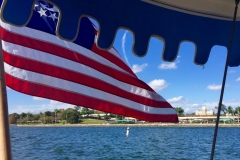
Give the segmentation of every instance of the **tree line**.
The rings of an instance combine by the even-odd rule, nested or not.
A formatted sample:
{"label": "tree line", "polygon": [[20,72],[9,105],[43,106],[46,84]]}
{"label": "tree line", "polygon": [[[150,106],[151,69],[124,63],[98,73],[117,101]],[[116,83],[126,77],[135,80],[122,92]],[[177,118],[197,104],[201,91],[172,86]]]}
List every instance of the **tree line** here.
{"label": "tree line", "polygon": [[[225,114],[229,114],[234,116],[235,115],[239,115],[240,113],[240,106],[239,106],[235,108],[231,107],[233,106],[229,106],[227,107],[226,105],[222,104],[221,108],[221,112],[223,112]],[[215,109],[218,110],[218,106],[215,106]]]}
{"label": "tree line", "polygon": [[[15,113],[10,114],[9,116],[9,120],[10,124],[21,124],[38,123],[47,124],[60,123],[64,124],[67,123],[74,124],[82,122],[83,117],[84,118],[89,118],[89,115],[94,114],[98,115],[94,118],[99,119],[109,120],[111,117],[115,117],[117,119],[124,119],[124,116],[119,115],[109,114],[104,112],[93,110],[87,108],[76,106],[73,108],[69,108],[65,110],[63,109],[54,109],[54,111],[49,111],[41,112],[37,114],[30,113],[26,113],[22,112],[21,114]],[[230,106],[227,107],[227,106],[223,104],[221,108],[221,112],[225,114],[227,113],[231,115],[240,115],[240,106],[234,108]],[[181,107],[175,107],[175,108],[177,112],[178,116],[185,116],[185,112],[183,108]],[[217,111],[218,107],[218,106],[214,107]],[[100,114],[104,114],[103,118],[102,116],[101,118]],[[189,115],[195,115],[195,113],[193,113]]]}
{"label": "tree line", "polygon": [[110,119],[110,118],[109,114],[100,111],[92,110],[87,108],[76,106],[73,108],[69,108],[65,110],[63,109],[54,109],[54,111],[49,111],[41,112],[37,114],[29,113],[30,112],[26,113],[22,112],[21,114],[15,113],[10,114],[9,117],[9,123],[12,124],[21,124],[38,123],[47,124],[60,123],[64,123],[62,124],[68,123],[73,124],[80,123],[82,118],[88,118],[90,114],[95,114],[99,115],[95,118],[100,119],[102,119],[101,118],[99,114],[104,114],[106,115],[102,118],[106,120]]}

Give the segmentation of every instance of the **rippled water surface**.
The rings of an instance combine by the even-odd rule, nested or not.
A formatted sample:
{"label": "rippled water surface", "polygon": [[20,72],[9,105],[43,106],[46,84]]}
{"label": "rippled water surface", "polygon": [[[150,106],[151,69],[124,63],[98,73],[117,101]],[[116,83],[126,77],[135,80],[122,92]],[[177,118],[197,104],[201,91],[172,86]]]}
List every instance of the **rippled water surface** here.
{"label": "rippled water surface", "polygon": [[[133,159],[140,160],[180,159],[185,160],[198,160],[209,159],[211,150],[214,128],[195,128],[145,127],[131,127],[129,137],[126,137],[126,127],[17,127],[11,126],[11,136],[13,159],[16,160],[34,160],[41,159],[45,160],[49,159],[56,160],[71,160],[75,159],[84,160],[129,160]],[[240,159],[240,128],[219,128],[215,155],[214,159],[225,160],[229,159],[234,160]]]}

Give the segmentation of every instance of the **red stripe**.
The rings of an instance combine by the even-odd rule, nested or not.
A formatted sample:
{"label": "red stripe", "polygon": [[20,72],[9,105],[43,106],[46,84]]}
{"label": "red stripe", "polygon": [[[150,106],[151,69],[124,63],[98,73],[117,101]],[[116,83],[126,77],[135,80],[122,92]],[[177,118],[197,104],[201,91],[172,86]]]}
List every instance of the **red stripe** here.
{"label": "red stripe", "polygon": [[99,49],[98,48],[95,43],[94,43],[92,47],[92,51],[106,59],[107,59],[118,66],[131,74],[136,77],[137,77],[129,67],[122,61],[118,58],[107,51]]}
{"label": "red stripe", "polygon": [[153,107],[160,108],[172,108],[172,107],[168,102],[164,101],[160,101],[154,100],[141,96],[125,91],[115,86],[105,82],[99,79],[83,74],[56,66],[25,58],[7,53],[6,51],[3,51],[4,59],[4,61],[12,66],[31,71],[58,78],[63,79],[80,84],[101,90],[120,97],[142,104]]}
{"label": "red stripe", "polygon": [[178,122],[178,118],[176,114],[172,115],[171,115],[149,114],[131,109],[121,105],[102,100],[71,92],[69,92],[62,90],[30,82],[21,80],[14,77],[6,73],[5,74],[6,80],[6,84],[11,88],[20,92],[27,94],[51,99],[75,105],[82,106],[102,111],[110,113],[118,114],[126,116],[130,116],[139,119],[152,122]]}
{"label": "red stripe", "polygon": [[149,90],[154,92],[153,89],[140,80],[121,72],[117,70],[101,64],[93,60],[68,49],[49,43],[34,39],[20,35],[15,34],[3,29],[1,29],[2,33],[2,39],[8,42],[24,46],[48,53],[61,57],[80,63],[86,65],[99,71],[116,79],[123,82]]}

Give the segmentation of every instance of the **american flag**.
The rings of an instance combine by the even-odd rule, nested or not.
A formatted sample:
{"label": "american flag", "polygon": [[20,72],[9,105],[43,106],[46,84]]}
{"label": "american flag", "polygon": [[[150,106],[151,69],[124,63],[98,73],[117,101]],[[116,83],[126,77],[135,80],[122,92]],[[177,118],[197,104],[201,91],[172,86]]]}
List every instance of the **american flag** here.
{"label": "american flag", "polygon": [[32,17],[26,27],[17,27],[1,22],[2,54],[3,52],[6,82],[7,86],[17,91],[27,94],[59,101],[75,105],[82,106],[106,112],[128,116],[147,121],[164,122],[178,122],[178,117],[176,111],[168,102],[145,83],[141,81],[123,61],[117,51],[113,48],[107,51],[98,49],[96,45],[97,30],[88,18],[82,18],[78,35],[74,42],[69,42],[58,38],[55,33],[59,15],[58,9],[54,6],[44,1],[37,1],[34,7]]}

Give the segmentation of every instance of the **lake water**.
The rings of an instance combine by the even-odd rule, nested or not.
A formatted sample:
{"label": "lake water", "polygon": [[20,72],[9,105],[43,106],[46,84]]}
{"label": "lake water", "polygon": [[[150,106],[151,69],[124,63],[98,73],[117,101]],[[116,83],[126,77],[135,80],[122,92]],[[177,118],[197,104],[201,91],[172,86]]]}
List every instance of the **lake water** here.
{"label": "lake water", "polygon": [[[55,160],[129,160],[133,159],[140,160],[167,160],[171,159],[192,160],[200,160],[209,159],[211,150],[214,128],[210,127],[188,128],[164,127],[131,127],[129,136],[126,138],[126,127],[21,127],[11,126],[11,139],[13,159],[16,160],[35,160],[39,159],[46,160],[50,159]],[[221,160],[236,160],[240,159],[240,128],[219,128],[217,141],[214,159]]]}

